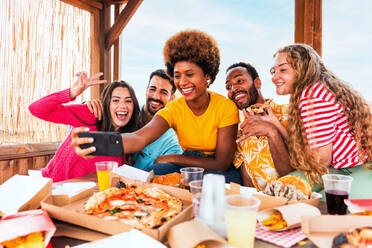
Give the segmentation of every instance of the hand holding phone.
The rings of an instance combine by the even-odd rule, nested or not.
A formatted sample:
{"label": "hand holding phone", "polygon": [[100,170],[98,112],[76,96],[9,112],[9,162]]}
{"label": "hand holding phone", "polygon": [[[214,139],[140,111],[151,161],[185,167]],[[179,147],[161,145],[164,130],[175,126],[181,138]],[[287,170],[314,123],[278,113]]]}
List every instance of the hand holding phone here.
{"label": "hand holding phone", "polygon": [[119,132],[101,132],[97,131],[99,132],[81,132],[77,135],[80,137],[90,137],[94,139],[93,143],[81,144],[79,148],[84,149],[94,146],[96,149],[96,151],[89,154],[89,155],[102,156],[122,157],[124,153],[123,150],[122,138]]}

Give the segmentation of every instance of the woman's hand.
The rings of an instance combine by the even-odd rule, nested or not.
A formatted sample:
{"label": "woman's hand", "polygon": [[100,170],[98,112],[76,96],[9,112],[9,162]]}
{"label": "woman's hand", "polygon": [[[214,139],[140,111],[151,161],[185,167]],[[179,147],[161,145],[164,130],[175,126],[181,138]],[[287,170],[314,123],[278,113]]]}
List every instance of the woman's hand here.
{"label": "woman's hand", "polygon": [[96,151],[96,148],[94,146],[84,149],[80,148],[79,144],[80,145],[82,144],[93,143],[93,138],[87,137],[79,137],[78,134],[82,132],[86,132],[89,131],[89,128],[85,127],[77,127],[79,128],[74,128],[71,133],[71,137],[72,141],[71,144],[75,151],[77,155],[86,159],[94,158],[96,156],[89,156],[89,154],[95,151]]}
{"label": "woman's hand", "polygon": [[106,83],[106,80],[99,80],[99,76],[100,77],[104,74],[101,72],[96,74],[89,78],[87,74],[84,72],[80,72],[75,75],[78,76],[78,77],[77,81],[74,83],[70,89],[70,99],[73,99],[79,95],[86,89],[91,86],[94,85],[105,83]]}
{"label": "woman's hand", "polygon": [[86,103],[89,110],[98,120],[101,120],[102,118],[103,112],[103,108],[102,101],[98,99],[93,99],[95,100],[91,100]]}

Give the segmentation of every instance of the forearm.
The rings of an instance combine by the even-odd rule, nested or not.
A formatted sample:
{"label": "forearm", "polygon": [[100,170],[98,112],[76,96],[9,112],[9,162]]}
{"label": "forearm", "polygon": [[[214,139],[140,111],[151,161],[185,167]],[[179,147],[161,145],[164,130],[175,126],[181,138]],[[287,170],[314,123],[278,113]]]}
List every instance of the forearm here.
{"label": "forearm", "polygon": [[123,148],[125,154],[130,154],[142,151],[146,146],[147,145],[143,138],[139,135],[135,133],[122,133],[121,136],[122,136]]}
{"label": "forearm", "polygon": [[229,162],[228,159],[224,160],[211,157],[201,157],[187,156],[180,154],[174,154],[170,155],[167,155],[167,159],[169,163],[172,163],[187,167],[199,167],[203,168],[207,170],[219,170],[223,171],[228,169],[231,164],[232,160],[232,158]]}
{"label": "forearm", "polygon": [[293,169],[290,165],[290,160],[288,151],[285,143],[281,134],[280,135],[280,131],[275,128],[272,128],[269,133],[268,138],[269,145],[270,151],[274,164],[275,167],[280,176],[286,175],[287,174],[292,171],[293,171]]}

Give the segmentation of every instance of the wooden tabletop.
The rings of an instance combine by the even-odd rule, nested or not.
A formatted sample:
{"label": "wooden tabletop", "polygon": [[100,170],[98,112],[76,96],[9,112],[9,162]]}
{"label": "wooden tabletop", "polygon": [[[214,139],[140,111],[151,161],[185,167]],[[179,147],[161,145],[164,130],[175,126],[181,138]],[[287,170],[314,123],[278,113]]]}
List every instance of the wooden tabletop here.
{"label": "wooden tabletop", "polygon": [[[67,246],[74,246],[88,242],[86,241],[77,239],[69,237],[59,236],[58,237],[54,236],[51,241],[53,248],[64,248]],[[96,173],[92,173],[83,177],[74,179],[66,180],[69,182],[77,182],[92,181],[97,182],[97,180]],[[270,243],[256,239],[255,242],[255,248],[277,248],[278,246],[270,244]],[[299,248],[309,248],[316,247],[310,240],[306,239],[305,240],[304,240],[306,243],[299,245],[294,246],[292,247]],[[327,213],[326,206],[325,202],[320,202],[320,204],[319,208],[322,214],[326,214]],[[64,223],[62,222],[57,220],[53,220],[57,223],[57,232],[58,230],[58,223]]]}

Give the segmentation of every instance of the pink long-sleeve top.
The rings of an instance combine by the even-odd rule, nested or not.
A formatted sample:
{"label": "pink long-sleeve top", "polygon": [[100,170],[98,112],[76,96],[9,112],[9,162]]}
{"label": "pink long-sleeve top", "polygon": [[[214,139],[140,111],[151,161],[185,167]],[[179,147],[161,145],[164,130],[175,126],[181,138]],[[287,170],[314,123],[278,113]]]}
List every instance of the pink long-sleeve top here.
{"label": "pink long-sleeve top", "polygon": [[[64,104],[74,100],[69,97],[70,88],[49,95],[38,100],[29,106],[29,110],[34,116],[46,121],[79,127],[82,126],[89,127],[90,131],[97,131],[96,124],[97,119],[95,117],[89,110],[87,106],[83,104],[64,105]],[[52,178],[54,182],[62,181],[72,178],[80,177],[95,171],[95,162],[106,161],[116,161],[120,167],[123,161],[123,157],[109,157],[97,156],[91,159],[85,159],[77,155],[71,145],[71,136],[69,132],[66,138],[57,150],[53,158],[49,162],[46,167],[41,170],[44,177]]]}

